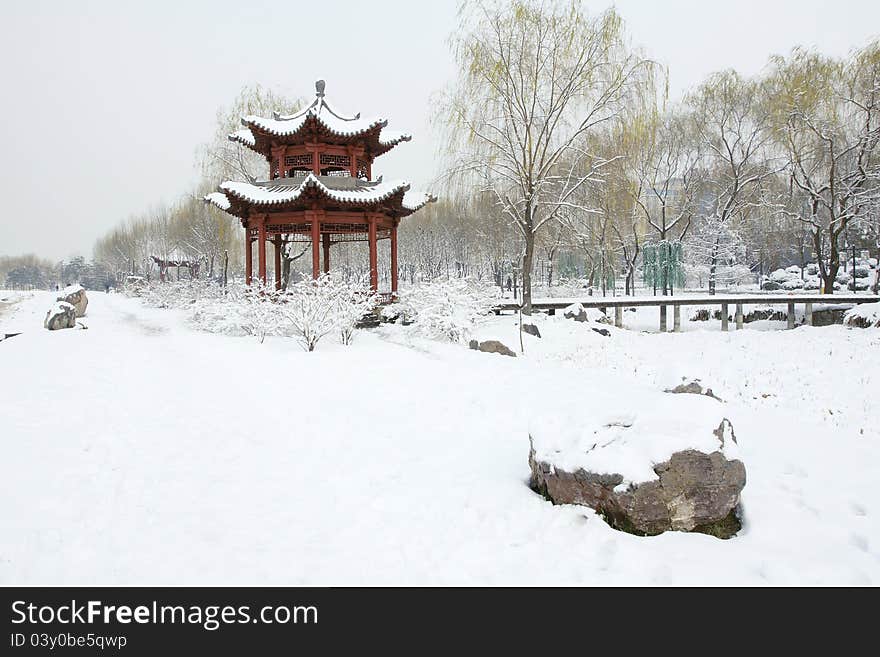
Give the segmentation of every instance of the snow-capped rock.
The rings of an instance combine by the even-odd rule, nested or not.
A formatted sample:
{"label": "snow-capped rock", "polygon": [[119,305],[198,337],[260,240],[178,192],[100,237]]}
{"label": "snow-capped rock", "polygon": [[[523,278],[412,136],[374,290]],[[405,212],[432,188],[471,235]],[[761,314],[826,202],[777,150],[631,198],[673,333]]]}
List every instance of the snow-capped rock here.
{"label": "snow-capped rock", "polygon": [[746,477],[732,425],[719,414],[717,402],[702,395],[680,395],[626,414],[564,414],[557,411],[532,422],[530,432],[531,487],[557,504],[580,504],[594,509],[615,528],[641,535],[655,535],[669,530],[702,532],[725,538],[732,536],[740,527],[737,509]]}
{"label": "snow-capped rock", "polygon": [[81,317],[85,316],[88,304],[88,300],[85,288],[80,285],[72,285],[65,288],[60,293],[57,298],[58,301],[62,301],[70,304],[74,306],[76,313],[76,317]]}
{"label": "snow-capped rock", "polygon": [[56,330],[68,328],[74,328],[76,324],[76,308],[71,304],[64,301],[57,301],[48,312],[44,321],[44,328],[51,330]]}

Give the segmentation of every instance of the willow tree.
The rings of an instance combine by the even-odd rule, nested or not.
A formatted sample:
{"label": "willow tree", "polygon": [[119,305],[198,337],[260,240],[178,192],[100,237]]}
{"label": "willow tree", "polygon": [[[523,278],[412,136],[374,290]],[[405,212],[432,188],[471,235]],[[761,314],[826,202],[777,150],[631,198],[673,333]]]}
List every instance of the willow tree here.
{"label": "willow tree", "polygon": [[242,129],[241,118],[248,115],[272,116],[275,111],[284,114],[292,114],[299,110],[304,104],[302,99],[287,97],[258,84],[244,87],[230,105],[221,107],[217,112],[214,132],[210,140],[199,148],[198,156],[203,177],[215,185],[227,180],[242,179],[252,182],[267,176],[269,164],[265,157],[247,148],[237,141],[230,140],[228,136]]}
{"label": "willow tree", "polygon": [[699,195],[703,225],[702,237],[708,241],[709,293],[715,294],[718,264],[721,260],[723,236],[735,221],[744,221],[749,211],[764,200],[762,187],[778,170],[778,163],[773,160],[771,147],[773,132],[765,87],[762,81],[742,77],[736,71],[728,70],[710,75],[686,100],[692,127],[696,135],[701,152],[700,165],[705,171]]}
{"label": "willow tree", "polygon": [[777,57],[771,76],[777,133],[788,154],[791,197],[787,212],[809,227],[825,293],[831,294],[841,262],[839,241],[850,225],[862,220],[869,214],[877,199],[880,172],[880,40],[855,53],[847,60],[834,60],[809,51],[796,50],[787,58]]}
{"label": "willow tree", "polygon": [[477,178],[492,195],[506,218],[522,240],[523,313],[532,314],[532,275],[536,237],[549,222],[559,221],[561,211],[586,211],[576,194],[588,181],[595,180],[609,159],[590,153],[587,146],[590,135],[618,120],[631,88],[652,69],[648,62],[626,46],[622,21],[612,9],[594,17],[587,16],[578,0],[560,1],[515,0],[511,2],[474,1],[461,3],[459,28],[450,39],[459,71],[458,79],[440,106],[440,118],[449,129],[454,172]]}

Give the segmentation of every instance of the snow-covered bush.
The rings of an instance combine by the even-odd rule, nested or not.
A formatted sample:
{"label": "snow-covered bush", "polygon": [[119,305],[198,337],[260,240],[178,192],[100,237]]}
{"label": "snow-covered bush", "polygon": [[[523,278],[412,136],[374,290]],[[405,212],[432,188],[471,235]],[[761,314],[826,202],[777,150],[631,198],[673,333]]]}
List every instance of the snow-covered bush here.
{"label": "snow-covered bush", "polygon": [[189,281],[156,283],[144,288],[140,295],[146,304],[161,308],[186,310],[190,321],[199,329],[214,333],[256,336],[262,344],[267,336],[281,336],[296,337],[305,350],[313,351],[319,340],[327,334],[338,331],[343,344],[351,344],[356,325],[362,318],[376,307],[378,300],[376,294],[361,284],[338,281],[325,274],[316,280],[304,280],[289,286],[288,291],[275,291],[273,286],[264,286],[258,279],[250,286],[236,282],[224,288],[214,283],[203,281]]}
{"label": "snow-covered bush", "polygon": [[762,289],[770,291],[775,290],[782,289],[790,291],[804,288],[804,282],[801,277],[801,269],[797,266],[791,266],[786,269],[778,269],[770,273],[769,277],[766,277],[762,282]]}
{"label": "snow-covered bush", "polygon": [[338,284],[338,292],[335,298],[337,323],[341,341],[343,345],[350,345],[353,338],[354,331],[357,325],[365,316],[376,308],[378,304],[378,295],[367,286],[362,284],[342,282]]}
{"label": "snow-covered bush", "polygon": [[482,282],[475,281],[465,278],[447,280],[437,280],[411,288],[402,294],[396,309],[404,320],[413,322],[416,331],[425,337],[445,339],[455,342],[463,342],[467,340],[478,321],[489,313],[496,298],[491,287]]}
{"label": "snow-covered bush", "polygon": [[242,290],[241,295],[226,302],[224,306],[232,310],[233,314],[233,319],[238,321],[247,334],[257,337],[262,345],[267,335],[283,335],[287,326],[288,322],[282,303],[282,293],[269,288],[258,281],[253,285]]}
{"label": "snow-covered bush", "polygon": [[769,280],[776,283],[780,284],[780,285],[792,279],[795,275],[785,269],[781,269],[774,270],[769,276]]}
{"label": "snow-covered bush", "polygon": [[289,287],[282,304],[286,323],[303,348],[310,352],[314,350],[319,340],[340,327],[338,298],[340,295],[341,285],[334,282],[327,273],[314,280],[303,280]]}

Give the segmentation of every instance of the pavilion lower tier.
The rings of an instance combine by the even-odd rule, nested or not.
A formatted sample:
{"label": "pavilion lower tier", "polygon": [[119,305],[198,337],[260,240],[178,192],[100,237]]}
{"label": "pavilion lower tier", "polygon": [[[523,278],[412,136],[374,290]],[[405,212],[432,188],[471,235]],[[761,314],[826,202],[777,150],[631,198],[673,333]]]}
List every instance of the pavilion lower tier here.
{"label": "pavilion lower tier", "polygon": [[304,221],[270,215],[258,215],[244,221],[246,234],[245,253],[246,283],[250,285],[253,279],[253,242],[258,244],[258,276],[265,286],[267,282],[266,246],[270,242],[274,247],[275,289],[281,289],[281,261],[282,247],[285,242],[312,242],[312,278],[318,278],[322,270],[325,274],[330,271],[330,248],[332,244],[344,242],[365,241],[369,242],[370,285],[372,290],[378,291],[378,267],[377,242],[381,239],[390,239],[391,277],[391,293],[395,295],[398,289],[397,242],[397,230],[400,219],[377,214],[349,213],[339,217],[321,216],[316,211],[314,220]]}

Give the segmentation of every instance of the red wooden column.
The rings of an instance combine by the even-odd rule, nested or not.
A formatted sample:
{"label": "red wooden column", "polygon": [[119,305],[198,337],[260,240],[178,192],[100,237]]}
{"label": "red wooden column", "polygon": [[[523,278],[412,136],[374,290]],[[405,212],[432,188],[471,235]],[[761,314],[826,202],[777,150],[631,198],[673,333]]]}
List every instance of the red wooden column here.
{"label": "red wooden column", "polygon": [[281,235],[279,234],[274,236],[274,262],[275,284],[275,290],[281,290],[281,254],[282,246]]}
{"label": "red wooden column", "polygon": [[329,273],[330,269],[330,233],[326,233],[322,235],[323,243],[323,273]]}
{"label": "red wooden column", "polygon": [[246,279],[246,284],[251,286],[252,280],[253,268],[252,245],[251,239],[250,222],[249,222],[245,229],[245,257]]}
{"label": "red wooden column", "polygon": [[369,260],[370,264],[370,283],[372,291],[378,291],[377,254],[376,217],[371,215],[368,219]]}
{"label": "red wooden column", "polygon": [[265,217],[261,217],[259,221],[258,232],[258,253],[259,277],[265,287],[267,282],[266,251],[266,234]]}
{"label": "red wooden column", "polygon": [[391,274],[391,291],[393,295],[396,295],[398,288],[398,255],[397,232],[397,223],[395,222],[391,229],[390,244]]}
{"label": "red wooden column", "polygon": [[320,222],[318,212],[313,212],[312,215],[311,234],[312,246],[312,259],[313,279],[317,279],[320,274]]}
{"label": "red wooden column", "polygon": [[313,160],[312,165],[313,173],[316,177],[320,175],[321,166],[320,161],[320,157],[322,150],[317,143],[313,143],[311,147],[313,154]]}
{"label": "red wooden column", "polygon": [[351,177],[356,178],[357,176],[357,155],[354,148],[348,145],[347,150],[350,159],[349,166],[349,172]]}

